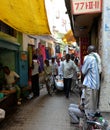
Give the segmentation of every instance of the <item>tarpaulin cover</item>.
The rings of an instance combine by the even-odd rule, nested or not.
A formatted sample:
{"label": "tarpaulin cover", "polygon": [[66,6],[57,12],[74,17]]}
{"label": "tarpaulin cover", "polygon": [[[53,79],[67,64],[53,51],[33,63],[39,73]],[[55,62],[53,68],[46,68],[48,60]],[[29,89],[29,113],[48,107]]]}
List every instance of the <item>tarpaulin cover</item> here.
{"label": "tarpaulin cover", "polygon": [[64,41],[65,39],[67,43],[75,42],[76,40],[73,34],[72,30],[69,30],[64,36],[62,39]]}
{"label": "tarpaulin cover", "polygon": [[0,0],[0,20],[2,21],[13,28],[21,32],[28,34],[38,35],[45,34],[50,34],[50,32],[47,17],[46,13],[45,4],[44,0]]}

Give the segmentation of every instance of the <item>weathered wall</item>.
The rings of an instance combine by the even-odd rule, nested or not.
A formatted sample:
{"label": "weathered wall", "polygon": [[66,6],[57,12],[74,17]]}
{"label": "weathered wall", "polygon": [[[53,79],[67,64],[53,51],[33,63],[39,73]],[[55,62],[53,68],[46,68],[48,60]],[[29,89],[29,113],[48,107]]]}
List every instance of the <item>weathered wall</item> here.
{"label": "weathered wall", "polygon": [[15,52],[13,51],[6,50],[2,49],[1,51],[0,49],[0,61],[4,66],[8,66],[10,69],[15,70]]}
{"label": "weathered wall", "polygon": [[101,86],[100,101],[100,107],[99,107],[101,111],[103,111],[110,112],[110,1],[106,0],[104,0],[103,3],[102,19],[102,45],[101,49],[102,55],[102,79]]}

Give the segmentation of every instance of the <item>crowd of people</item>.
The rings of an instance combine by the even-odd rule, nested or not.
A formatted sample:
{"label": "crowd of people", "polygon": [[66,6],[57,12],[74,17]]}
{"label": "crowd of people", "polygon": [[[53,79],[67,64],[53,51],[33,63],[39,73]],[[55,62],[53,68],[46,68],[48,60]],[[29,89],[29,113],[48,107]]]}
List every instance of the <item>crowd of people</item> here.
{"label": "crowd of people", "polygon": [[[48,75],[53,75],[55,78],[57,75],[61,75],[63,76],[63,80],[64,88],[63,90],[66,97],[67,98],[69,98],[72,85],[73,85],[72,83],[75,76],[78,78],[79,77],[83,77],[82,84],[80,90],[80,94],[81,100],[80,104],[77,104],[71,103],[68,108],[68,112],[72,123],[77,124],[75,123],[80,123],[80,118],[83,118],[85,114],[88,116],[88,113],[92,113],[97,111],[98,107],[98,102],[100,90],[100,77],[102,69],[101,68],[101,59],[99,55],[96,51],[96,49],[94,45],[90,45],[87,50],[87,54],[84,58],[84,60],[82,66],[79,67],[78,64],[78,59],[73,56],[75,55],[66,54],[60,59],[56,57],[51,57],[53,58],[49,61],[50,60],[46,60],[46,62],[48,61],[48,65],[51,71],[49,71]],[[54,84],[54,90],[56,89],[55,82]],[[45,74],[47,69],[45,67]],[[46,78],[48,77],[46,74]]]}
{"label": "crowd of people", "polygon": [[[43,75],[45,82],[46,88],[49,95],[51,95],[51,93],[49,91],[49,85],[48,80],[49,82],[51,75],[53,78],[53,92],[56,92],[56,87],[55,80],[56,76],[58,76],[63,77],[64,91],[66,98],[69,98],[70,94],[71,86],[74,75],[75,72],[78,76],[82,75],[80,73],[80,69],[78,67],[78,59],[76,64],[75,55],[73,60],[73,55],[67,54],[66,53],[65,49],[63,55],[61,58],[56,56],[53,56],[49,59],[44,60],[44,62],[43,67],[44,65],[43,72],[44,72]],[[35,66],[35,59],[34,59],[36,56],[36,61],[37,67],[33,67],[33,63],[32,66],[32,78],[34,77],[38,79],[39,77],[39,73],[38,69],[40,65],[40,63],[38,59],[37,60],[37,55],[34,53],[32,60],[32,64],[33,62]],[[32,88],[34,88],[35,88],[35,85],[36,86],[37,95],[38,96],[40,95],[39,82],[39,80],[31,80],[32,82]],[[36,97],[35,90],[33,89],[32,90],[34,94],[34,97]],[[37,72],[35,73],[33,75],[33,72]],[[34,76],[37,75],[37,77]],[[38,84],[36,85],[34,84]]]}
{"label": "crowd of people", "polygon": [[[68,108],[68,112],[70,116],[72,124],[73,123],[79,123],[79,118],[82,118],[84,115],[84,111],[87,115],[89,112],[93,112],[97,110],[99,87],[100,89],[100,75],[102,70],[101,69],[101,61],[100,57],[97,52],[96,54],[96,50],[95,46],[91,45],[88,48],[87,53],[88,51],[88,55],[85,56],[84,61],[82,67],[79,67],[79,59],[74,57],[74,55],[66,54],[64,50],[64,52],[62,57],[61,58],[55,57],[51,57],[51,59],[48,59],[44,60],[44,69],[43,67],[45,83],[47,91],[48,94],[51,95],[48,82],[51,75],[54,79],[55,79],[58,75],[63,77],[62,81],[63,79],[64,88],[63,90],[66,98],[68,99],[70,96],[71,86],[73,85],[72,83],[75,76],[77,77],[81,77],[82,76],[83,78],[80,97],[81,97],[81,101],[79,105],[77,104],[71,103]],[[20,88],[17,84],[17,80],[18,81],[20,77],[19,76],[16,72],[10,70],[8,66],[4,66],[6,67],[1,67],[0,70],[1,72],[3,69],[4,75],[4,81],[6,89],[10,90],[15,89],[16,89],[17,94],[18,104],[21,104],[21,99],[20,95],[21,93]],[[39,73],[40,73],[39,70],[40,63],[38,59],[37,55],[34,54],[32,57],[32,67],[31,65],[32,73],[31,78],[32,86],[31,93],[33,93],[33,98],[38,97],[40,96],[40,92]],[[53,92],[56,92],[56,87],[55,80],[54,80],[53,81]],[[1,87],[3,83],[4,82],[0,82]],[[3,78],[3,75],[0,77]]]}

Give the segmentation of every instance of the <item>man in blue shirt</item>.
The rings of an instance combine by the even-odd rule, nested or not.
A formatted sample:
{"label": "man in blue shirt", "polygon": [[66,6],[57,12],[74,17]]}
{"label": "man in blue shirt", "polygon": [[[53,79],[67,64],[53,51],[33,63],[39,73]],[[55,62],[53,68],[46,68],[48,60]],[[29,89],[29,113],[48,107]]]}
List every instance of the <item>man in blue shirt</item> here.
{"label": "man in blue shirt", "polygon": [[82,67],[82,73],[84,76],[83,85],[85,88],[85,107],[86,113],[91,112],[95,112],[97,108],[97,103],[98,99],[97,92],[98,92],[100,83],[99,78],[99,74],[98,63],[96,58],[93,54],[95,51],[95,46],[91,45],[88,48],[88,54],[84,59],[84,63]]}

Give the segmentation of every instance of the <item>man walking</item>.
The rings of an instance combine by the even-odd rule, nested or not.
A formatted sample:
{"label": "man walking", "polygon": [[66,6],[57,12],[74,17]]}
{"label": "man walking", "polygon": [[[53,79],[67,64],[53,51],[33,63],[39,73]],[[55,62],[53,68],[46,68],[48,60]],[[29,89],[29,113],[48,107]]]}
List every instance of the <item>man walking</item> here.
{"label": "man walking", "polygon": [[40,66],[38,59],[39,58],[35,55],[33,55],[32,60],[32,74],[31,78],[32,82],[32,90],[34,97],[39,97],[40,93],[39,80],[39,70],[38,72],[39,68],[39,64]]}
{"label": "man walking", "polygon": [[68,54],[66,54],[66,57],[64,58],[66,58],[63,62],[62,67],[63,71],[64,83],[64,91],[67,98],[69,98],[69,93],[71,89],[71,85],[73,76],[75,70],[76,70],[78,75],[79,73],[79,71],[77,67],[74,62],[74,60],[73,62],[70,58],[70,55]]}

